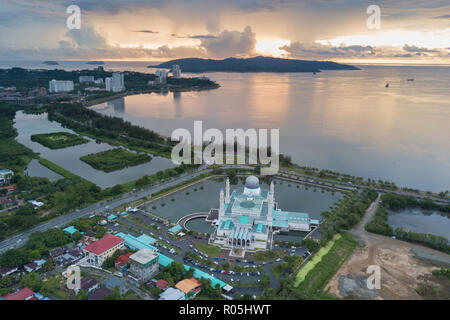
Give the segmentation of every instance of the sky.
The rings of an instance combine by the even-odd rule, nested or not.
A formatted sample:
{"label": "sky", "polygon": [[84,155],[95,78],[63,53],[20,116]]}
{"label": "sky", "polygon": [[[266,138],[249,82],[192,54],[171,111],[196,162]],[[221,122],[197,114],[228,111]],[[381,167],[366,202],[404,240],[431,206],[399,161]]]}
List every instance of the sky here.
{"label": "sky", "polygon": [[[120,60],[163,61],[177,58],[194,57],[219,59],[229,57],[250,57],[260,55],[299,59],[330,60],[341,62],[375,63],[436,64],[450,64],[450,0],[395,0],[375,1],[353,0],[176,0],[74,0],[0,0],[0,60]],[[72,15],[66,11],[69,5],[77,5],[80,9],[80,29],[68,29],[66,21]],[[367,9],[374,5],[379,7],[379,21],[375,11]]]}

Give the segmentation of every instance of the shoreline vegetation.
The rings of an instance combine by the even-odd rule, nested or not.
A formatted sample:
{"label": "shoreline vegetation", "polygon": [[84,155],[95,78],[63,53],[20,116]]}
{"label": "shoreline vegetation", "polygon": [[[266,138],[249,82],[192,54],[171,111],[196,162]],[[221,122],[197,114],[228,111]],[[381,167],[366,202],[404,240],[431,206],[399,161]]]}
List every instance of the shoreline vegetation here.
{"label": "shoreline vegetation", "polygon": [[392,237],[409,242],[420,244],[433,249],[441,251],[450,255],[450,246],[449,239],[442,236],[409,231],[406,231],[402,228],[393,229],[393,227],[388,224],[388,210],[401,210],[401,209],[418,207],[422,209],[435,210],[450,215],[450,205],[441,205],[434,202],[429,199],[423,200],[417,200],[411,197],[405,196],[401,196],[391,193],[381,195],[381,204],[377,210],[372,220],[367,223],[364,227],[366,231],[387,236]]}
{"label": "shoreline vegetation", "polygon": [[152,159],[149,155],[145,154],[140,154],[133,152],[127,150],[122,148],[117,148],[93,154],[90,154],[80,157],[80,160],[90,165],[95,169],[103,171],[107,173],[123,169],[128,167],[135,166],[151,161]]}
{"label": "shoreline vegetation", "polygon": [[89,140],[80,136],[76,135],[66,132],[55,132],[57,133],[40,134],[36,134],[31,136],[31,141],[37,142],[46,147],[52,149],[61,149],[78,145],[84,144],[89,142]]}

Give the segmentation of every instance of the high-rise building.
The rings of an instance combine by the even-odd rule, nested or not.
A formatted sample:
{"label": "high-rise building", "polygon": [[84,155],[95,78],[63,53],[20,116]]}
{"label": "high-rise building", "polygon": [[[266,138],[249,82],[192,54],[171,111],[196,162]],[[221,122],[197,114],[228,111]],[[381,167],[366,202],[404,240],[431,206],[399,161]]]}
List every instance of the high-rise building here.
{"label": "high-rise building", "polygon": [[111,77],[105,78],[106,89],[107,91],[118,92],[123,91],[125,90],[124,79],[124,74],[119,72],[114,72]]}
{"label": "high-rise building", "polygon": [[155,82],[157,84],[166,84],[167,82],[167,74],[168,74],[167,70],[160,69],[155,72],[156,77]]}
{"label": "high-rise building", "polygon": [[82,83],[89,83],[94,82],[94,76],[79,76],[79,82]]}
{"label": "high-rise building", "polygon": [[173,65],[172,68],[172,72],[173,78],[177,78],[177,79],[181,78],[181,70],[179,65]]}
{"label": "high-rise building", "polygon": [[49,89],[50,93],[66,92],[73,91],[74,89],[74,85],[73,81],[69,80],[70,81],[62,80],[58,80],[52,79],[54,80],[49,81]]}

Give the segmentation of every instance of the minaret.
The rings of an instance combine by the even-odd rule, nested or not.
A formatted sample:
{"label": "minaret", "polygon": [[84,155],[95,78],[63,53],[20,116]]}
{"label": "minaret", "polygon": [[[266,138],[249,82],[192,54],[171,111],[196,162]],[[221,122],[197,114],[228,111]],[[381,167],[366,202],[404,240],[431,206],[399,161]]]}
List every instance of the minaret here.
{"label": "minaret", "polygon": [[224,205],[225,204],[224,201],[224,192],[222,187],[220,191],[219,210],[219,219],[223,217],[224,215],[225,210]]}
{"label": "minaret", "polygon": [[272,179],[270,186],[270,194],[271,192],[273,199],[274,197],[274,183]]}
{"label": "minaret", "polygon": [[228,177],[227,177],[226,181],[225,198],[225,203],[230,203],[230,181]]}
{"label": "minaret", "polygon": [[[273,217],[274,199],[273,194],[270,190],[269,192],[268,197],[268,208],[267,219],[267,223],[268,227],[272,227],[273,221]],[[273,182],[271,185],[271,189],[272,187],[272,186]]]}

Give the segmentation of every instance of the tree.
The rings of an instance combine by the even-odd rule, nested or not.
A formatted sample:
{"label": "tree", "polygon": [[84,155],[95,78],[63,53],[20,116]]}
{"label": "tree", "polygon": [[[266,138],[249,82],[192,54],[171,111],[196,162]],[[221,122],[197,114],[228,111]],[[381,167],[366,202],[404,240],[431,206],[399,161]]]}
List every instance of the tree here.
{"label": "tree", "polygon": [[86,290],[81,289],[80,291],[79,289],[77,296],[76,295],[76,300],[88,300],[88,291]]}
{"label": "tree", "polygon": [[31,272],[24,276],[20,282],[20,286],[24,288],[25,287],[27,287],[33,290],[34,291],[40,291],[40,290],[42,286],[42,282],[36,272]]}

